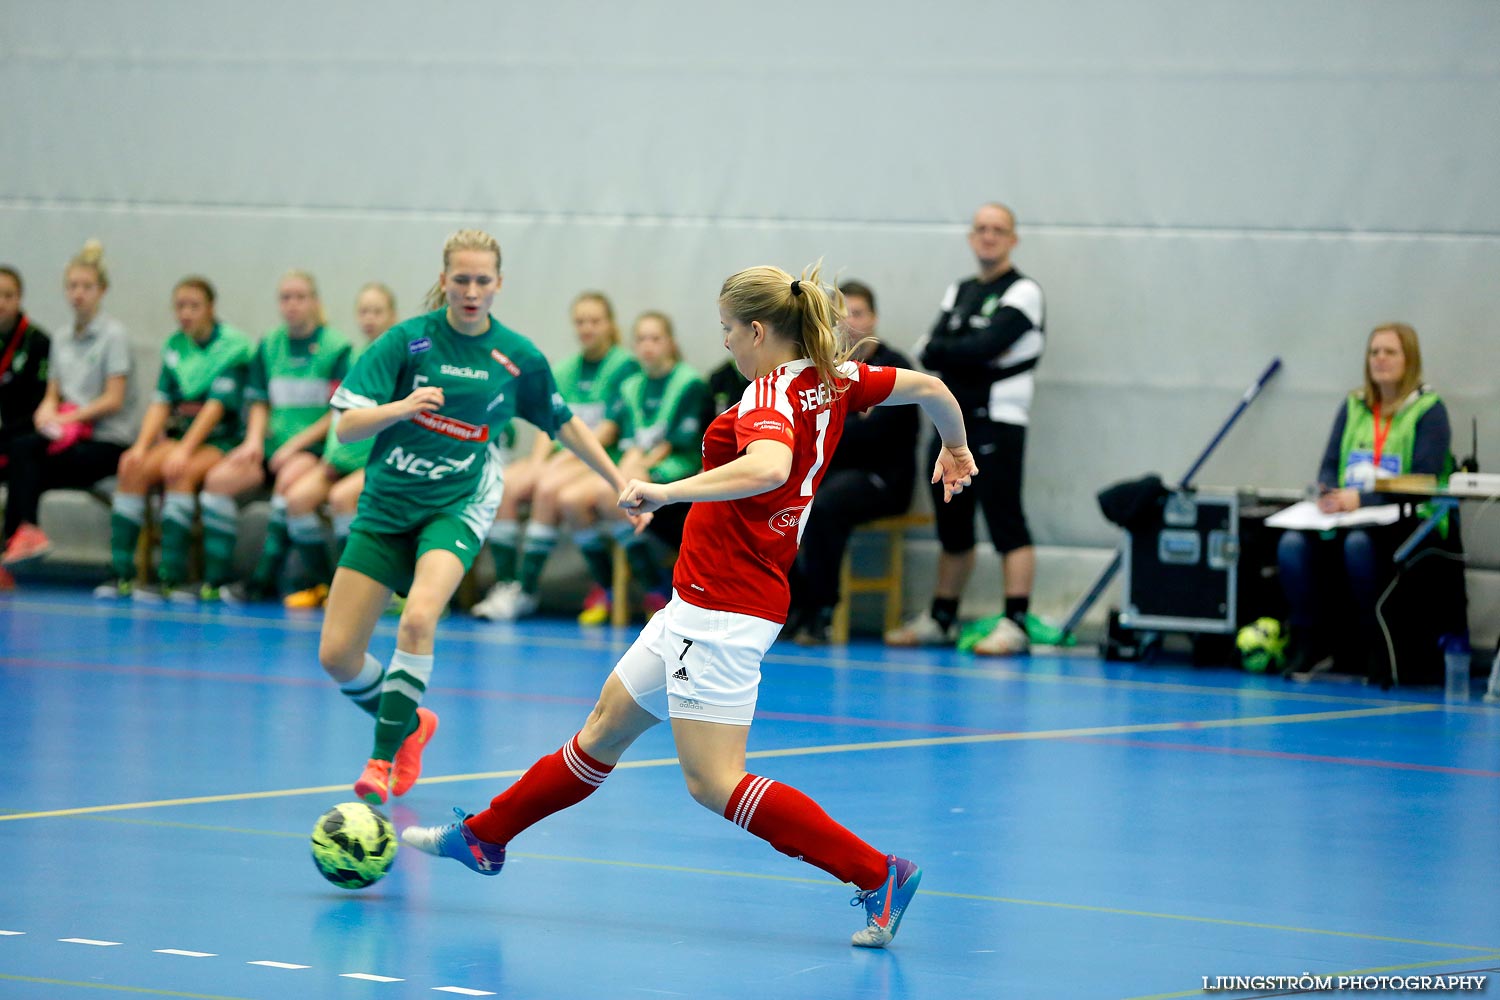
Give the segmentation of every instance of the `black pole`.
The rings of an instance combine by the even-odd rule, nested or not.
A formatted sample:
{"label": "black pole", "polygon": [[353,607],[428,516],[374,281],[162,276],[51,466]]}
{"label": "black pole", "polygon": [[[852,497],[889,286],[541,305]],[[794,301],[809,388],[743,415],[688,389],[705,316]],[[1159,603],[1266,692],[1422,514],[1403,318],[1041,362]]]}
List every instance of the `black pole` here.
{"label": "black pole", "polygon": [[[1234,410],[1222,424],[1216,433],[1179,482],[1178,489],[1190,488],[1192,480],[1233,426],[1281,367],[1282,360],[1278,357],[1273,359],[1260,375],[1247,389]],[[1110,562],[1072,611],[1060,629],[1064,637],[1072,634],[1088,611],[1099,598],[1122,566],[1121,550],[1117,548]]]}

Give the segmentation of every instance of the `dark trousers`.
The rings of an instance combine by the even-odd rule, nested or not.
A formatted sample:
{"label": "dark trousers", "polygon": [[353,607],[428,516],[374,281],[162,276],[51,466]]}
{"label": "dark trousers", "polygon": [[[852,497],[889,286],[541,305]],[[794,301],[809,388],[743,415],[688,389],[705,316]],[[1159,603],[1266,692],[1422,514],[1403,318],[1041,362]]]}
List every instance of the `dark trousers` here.
{"label": "dark trousers", "polygon": [[[1316,533],[1287,531],[1278,547],[1280,576],[1290,609],[1290,620],[1319,653],[1332,652],[1344,672],[1362,673],[1384,684],[1393,678],[1389,652],[1396,654],[1401,683],[1434,683],[1440,680],[1439,636],[1466,631],[1467,613],[1458,517],[1450,516],[1449,537],[1429,536],[1401,571],[1401,582],[1379,603],[1397,574],[1392,555],[1417,524],[1410,518],[1393,525],[1350,530],[1327,540]],[[1386,628],[1391,633],[1387,650]]]}
{"label": "dark trousers", "polygon": [[[975,510],[983,512],[994,548],[1002,555],[1033,544],[1022,506],[1022,481],[1027,427],[966,416],[967,443],[981,471],[972,484],[945,504],[941,482],[931,486],[938,539],[944,552],[957,555],[969,552],[976,545]],[[942,447],[941,441],[934,436],[925,468],[930,473]]]}
{"label": "dark trousers", "polygon": [[47,450],[50,440],[36,433],[20,434],[6,442],[8,491],[1,538],[8,539],[22,523],[37,523],[40,499],[45,490],[61,488],[83,489],[116,472],[123,447],[112,443],[92,441],[80,441],[56,455],[48,455]]}
{"label": "dark trousers", "polygon": [[804,609],[831,608],[838,604],[840,567],[852,532],[858,525],[880,518],[904,513],[909,509],[914,485],[909,482],[894,486],[862,470],[845,469],[831,471],[820,484],[800,544],[797,558],[789,578],[793,608]]}
{"label": "dark trousers", "polygon": [[1361,637],[1371,636],[1376,629],[1375,607],[1380,589],[1389,577],[1389,560],[1395,546],[1387,531],[1382,537],[1377,551],[1376,535],[1356,528],[1329,540],[1311,532],[1287,531],[1278,546],[1279,571],[1289,607],[1289,621],[1311,632],[1329,622],[1337,586],[1332,579],[1342,575]]}

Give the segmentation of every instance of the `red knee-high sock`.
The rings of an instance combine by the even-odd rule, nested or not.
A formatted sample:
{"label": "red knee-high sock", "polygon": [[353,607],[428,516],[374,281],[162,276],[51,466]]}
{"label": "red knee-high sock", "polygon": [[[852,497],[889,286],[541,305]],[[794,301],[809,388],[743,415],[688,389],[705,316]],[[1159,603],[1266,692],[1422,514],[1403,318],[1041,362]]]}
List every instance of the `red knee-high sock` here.
{"label": "red knee-high sock", "polygon": [[833,820],[817,803],[793,787],[748,773],[732,793],[724,813],[726,818],[769,843],[781,853],[800,859],[862,889],[880,888],[887,876],[886,856]]}
{"label": "red knee-high sock", "polygon": [[515,835],[549,815],[578,803],[591,794],[613,770],[613,765],[606,765],[592,758],[581,749],[576,735],[557,751],[538,760],[510,787],[492,800],[489,808],[467,819],[467,825],[476,837],[491,844],[507,844]]}

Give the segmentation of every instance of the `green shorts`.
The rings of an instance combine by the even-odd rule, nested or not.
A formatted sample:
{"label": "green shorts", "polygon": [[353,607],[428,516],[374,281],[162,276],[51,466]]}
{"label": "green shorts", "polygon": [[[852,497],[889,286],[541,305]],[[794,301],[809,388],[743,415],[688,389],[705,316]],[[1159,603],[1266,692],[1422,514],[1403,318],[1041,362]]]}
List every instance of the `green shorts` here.
{"label": "green shorts", "polygon": [[330,450],[323,458],[324,462],[342,478],[364,468],[367,464],[368,452],[360,453],[352,453],[347,449],[338,448]]}
{"label": "green shorts", "polygon": [[440,550],[452,552],[460,561],[467,573],[482,546],[480,541],[471,528],[456,515],[442,514],[426,523],[415,533],[396,534],[371,532],[355,526],[338,565],[367,576],[403,596],[409,592],[413,580],[416,563],[427,551]]}

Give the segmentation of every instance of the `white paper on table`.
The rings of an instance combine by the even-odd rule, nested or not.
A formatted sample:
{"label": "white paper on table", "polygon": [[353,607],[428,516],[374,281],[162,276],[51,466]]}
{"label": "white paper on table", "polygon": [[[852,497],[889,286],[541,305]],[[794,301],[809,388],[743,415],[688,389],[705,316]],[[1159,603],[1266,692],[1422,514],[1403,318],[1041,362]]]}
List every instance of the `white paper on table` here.
{"label": "white paper on table", "polygon": [[1394,524],[1400,517],[1400,504],[1389,504],[1361,507],[1354,511],[1333,513],[1325,513],[1318,508],[1316,501],[1306,500],[1288,507],[1268,517],[1266,521],[1267,526],[1282,529],[1315,531],[1366,526],[1377,526]]}

